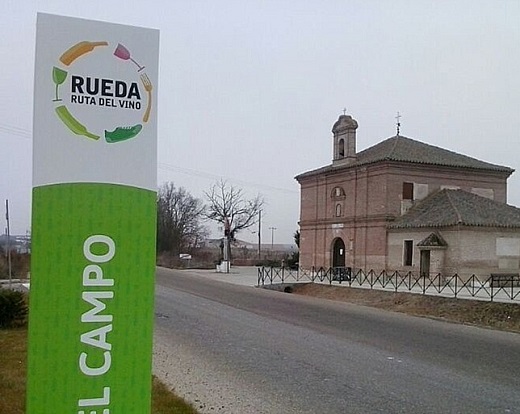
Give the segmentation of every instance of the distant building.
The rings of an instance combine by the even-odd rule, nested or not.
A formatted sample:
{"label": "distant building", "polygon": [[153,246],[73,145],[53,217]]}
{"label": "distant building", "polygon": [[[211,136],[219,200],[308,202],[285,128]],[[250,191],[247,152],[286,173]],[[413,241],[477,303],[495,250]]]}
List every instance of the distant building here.
{"label": "distant building", "polygon": [[[268,251],[291,253],[299,250],[295,244],[280,244],[262,243],[260,247],[261,252],[270,252]],[[258,243],[254,243],[238,239],[234,239],[231,244],[233,249],[242,249],[254,251],[258,251]],[[219,238],[215,239],[207,239],[202,243],[202,247],[207,248],[220,248],[223,243],[223,238]]]}
{"label": "distant building", "polygon": [[0,246],[4,252],[8,251],[8,247],[12,252],[23,254],[30,253],[31,242],[30,236],[14,235],[10,235],[8,239],[7,233],[0,236]]}
{"label": "distant building", "polygon": [[473,274],[486,278],[493,272],[520,272],[520,209],[507,204],[507,178],[515,171],[508,167],[492,164],[398,135],[385,140],[361,152],[356,151],[356,131],[359,125],[351,116],[341,115],[333,127],[333,162],[329,165],[296,176],[301,189],[300,233],[300,265],[305,268],[316,267],[344,266],[367,270],[411,271],[417,274],[437,274],[469,276]]}

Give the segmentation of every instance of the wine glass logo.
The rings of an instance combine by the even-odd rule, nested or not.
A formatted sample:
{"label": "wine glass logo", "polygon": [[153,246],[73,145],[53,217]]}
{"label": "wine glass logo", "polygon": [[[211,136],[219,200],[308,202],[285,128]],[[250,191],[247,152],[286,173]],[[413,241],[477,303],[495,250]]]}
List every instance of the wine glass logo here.
{"label": "wine glass logo", "polygon": [[[70,84],[76,78],[80,86],[71,89],[70,102],[63,104],[60,95],[60,86],[66,82],[69,73],[58,65],[53,67],[52,74],[52,80],[55,86],[55,92],[53,102],[56,102],[54,109],[57,116],[64,126],[74,134],[86,137],[95,141],[104,136],[106,142],[110,144],[129,140],[139,135],[143,129],[143,124],[148,123],[151,111],[154,87],[145,71],[139,75],[131,74],[134,79],[138,76],[147,95],[146,108],[142,117],[142,121],[128,125],[125,120],[125,124],[108,129],[104,128],[104,132],[99,131],[101,125],[97,125],[97,129],[91,130],[80,119],[75,117],[74,112],[69,110],[70,104],[89,104],[85,108],[96,106],[116,108],[120,110],[137,110],[136,115],[140,114],[142,101],[137,82],[131,82],[129,87],[125,79],[112,81],[121,86],[120,94],[115,96],[109,89],[107,95],[103,95],[104,87],[98,88],[98,78],[93,80],[87,77],[87,82],[84,77],[71,72]],[[79,58],[89,54],[95,50],[102,50],[101,46],[109,46],[108,41],[93,42],[89,41],[80,41],[67,49],[59,58],[59,62],[68,68]],[[112,56],[123,61],[130,61],[138,67],[137,73],[146,68],[133,59],[130,52],[124,45],[118,43]],[[131,88],[135,93],[126,95],[127,88]],[[80,87],[86,81],[86,94]],[[111,116],[110,121],[113,125],[114,121]],[[88,101],[84,100],[85,96]]]}
{"label": "wine glass logo", "polygon": [[63,84],[66,79],[68,72],[61,69],[55,66],[54,65],[52,74],[53,80],[55,84],[55,99],[52,100],[55,102],[63,100],[60,98],[58,93],[59,85]]}
{"label": "wine glass logo", "polygon": [[146,67],[142,66],[132,58],[130,52],[126,47],[119,43],[118,43],[117,47],[114,52],[114,55],[119,58],[123,60],[129,60],[133,62],[138,68],[138,72],[142,71],[142,70]]}

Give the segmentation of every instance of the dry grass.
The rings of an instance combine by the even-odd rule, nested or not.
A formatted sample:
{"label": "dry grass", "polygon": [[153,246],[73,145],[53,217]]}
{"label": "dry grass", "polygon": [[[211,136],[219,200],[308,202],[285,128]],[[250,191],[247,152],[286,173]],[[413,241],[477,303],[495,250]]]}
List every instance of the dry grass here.
{"label": "dry grass", "polygon": [[27,345],[27,330],[24,328],[16,328],[18,329],[0,330],[0,414],[23,414],[25,407],[26,363]]}
{"label": "dry grass", "polygon": [[[0,414],[23,414],[25,411],[27,343],[27,328],[17,328],[11,329],[0,330]],[[152,384],[152,414],[197,414],[197,411],[183,400],[175,395],[162,383],[154,376]]]}
{"label": "dry grass", "polygon": [[453,322],[474,325],[515,332],[520,332],[520,305],[491,302],[485,302],[473,300],[456,299],[405,293],[398,293],[375,290],[370,290],[357,288],[339,287],[308,283],[310,284],[294,284],[293,293],[352,303],[424,317],[439,318]]}
{"label": "dry grass", "polygon": [[165,384],[161,382],[154,376],[153,379],[152,410],[152,414],[197,414],[197,411],[192,406],[187,404],[183,399],[177,396],[170,391]]}

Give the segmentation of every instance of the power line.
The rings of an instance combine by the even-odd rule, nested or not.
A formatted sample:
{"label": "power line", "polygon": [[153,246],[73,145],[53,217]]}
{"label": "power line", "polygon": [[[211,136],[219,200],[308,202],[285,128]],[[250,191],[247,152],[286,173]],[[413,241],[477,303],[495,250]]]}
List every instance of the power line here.
{"label": "power line", "polygon": [[5,124],[0,124],[0,132],[11,135],[14,135],[29,139],[32,139],[32,131],[25,129]]}
{"label": "power line", "polygon": [[[275,191],[291,194],[298,194],[298,191],[288,189],[274,186],[267,185],[225,176],[200,170],[177,166],[165,163],[158,163],[158,169],[170,171],[180,172],[186,175],[215,180],[223,179],[240,184],[266,190]],[[22,128],[6,124],[0,123],[0,133],[18,136],[32,140],[32,131]]]}
{"label": "power line", "polygon": [[267,185],[244,180],[237,179],[199,170],[176,166],[170,164],[164,163],[159,163],[158,168],[162,170],[167,170],[171,171],[180,172],[187,175],[216,180],[224,179],[233,182],[244,185],[251,186],[257,188],[264,189],[272,191],[277,191],[290,194],[299,194],[298,191],[288,189],[284,188]]}
{"label": "power line", "polygon": [[31,134],[31,130],[30,130],[16,126],[3,123],[0,123],[0,126],[4,126],[3,127],[15,130],[17,130],[25,132]]}

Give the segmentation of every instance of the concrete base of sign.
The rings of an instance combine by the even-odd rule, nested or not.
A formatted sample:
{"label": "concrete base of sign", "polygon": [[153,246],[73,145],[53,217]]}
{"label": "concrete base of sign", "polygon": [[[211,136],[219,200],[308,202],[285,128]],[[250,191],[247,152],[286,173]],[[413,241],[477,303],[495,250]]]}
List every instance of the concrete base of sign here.
{"label": "concrete base of sign", "polygon": [[230,267],[230,262],[228,261],[222,261],[221,264],[217,265],[216,266],[216,272],[219,273],[229,273]]}

